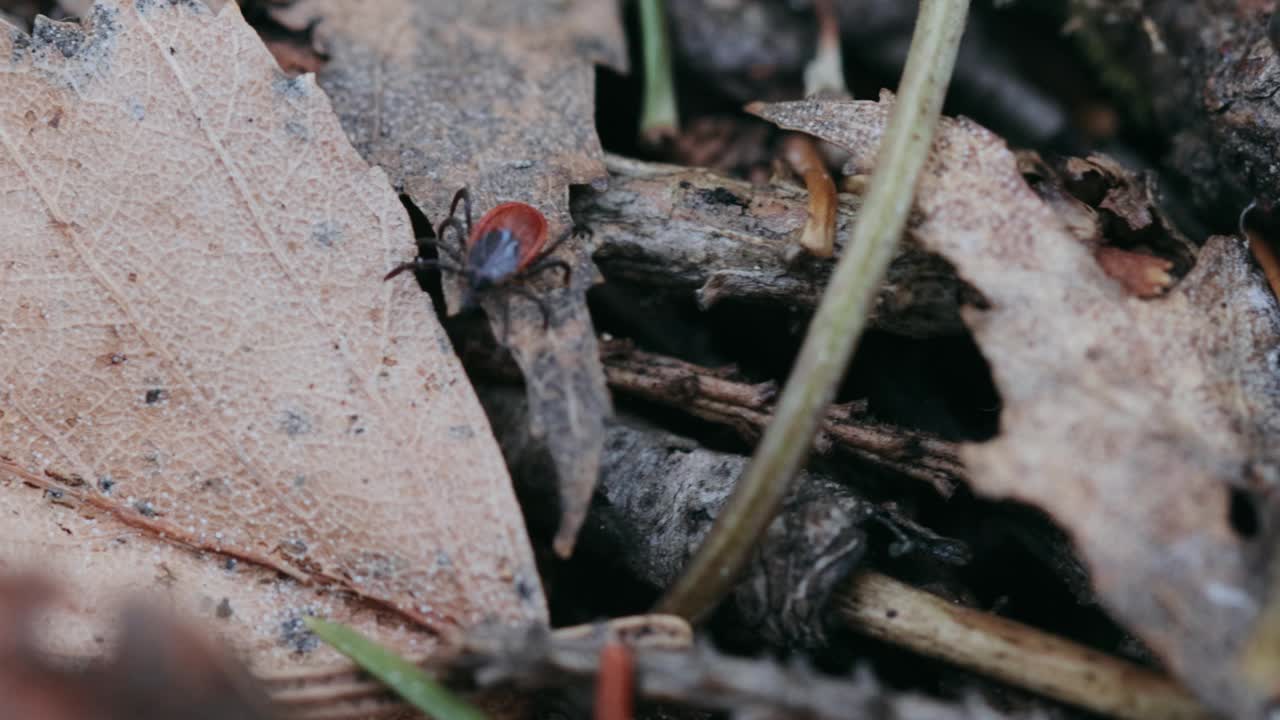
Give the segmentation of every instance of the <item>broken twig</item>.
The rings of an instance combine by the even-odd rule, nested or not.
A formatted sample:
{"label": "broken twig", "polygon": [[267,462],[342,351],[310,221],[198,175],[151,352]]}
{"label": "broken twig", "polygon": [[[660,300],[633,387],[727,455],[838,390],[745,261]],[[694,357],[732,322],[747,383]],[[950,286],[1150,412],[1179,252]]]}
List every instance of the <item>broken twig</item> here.
{"label": "broken twig", "polygon": [[955,604],[873,572],[860,573],[833,602],[837,612],[858,631],[1044,695],[1108,716],[1133,720],[1207,719],[1213,716],[1185,690],[1163,675],[1005,618]]}
{"label": "broken twig", "polygon": [[[713,370],[672,358],[637,350],[625,341],[613,340],[602,343],[602,355],[607,379],[611,387],[685,412],[710,422],[728,425],[749,441],[755,441],[770,421],[777,389],[773,383],[753,384],[735,380],[731,372]],[[853,403],[829,407],[815,442],[817,451],[826,452],[838,447],[865,462],[928,483],[942,496],[950,496],[957,481],[964,480],[964,469],[954,444],[925,433],[892,426],[866,417]]]}

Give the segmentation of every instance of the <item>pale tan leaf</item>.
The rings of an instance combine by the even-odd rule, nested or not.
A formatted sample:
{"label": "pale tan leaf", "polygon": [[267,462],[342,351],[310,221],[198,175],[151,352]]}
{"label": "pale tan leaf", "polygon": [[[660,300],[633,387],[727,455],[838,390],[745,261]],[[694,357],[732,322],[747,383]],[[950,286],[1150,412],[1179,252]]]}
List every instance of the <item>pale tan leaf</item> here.
{"label": "pale tan leaf", "polygon": [[[442,634],[487,618],[542,620],[546,611],[520,512],[486,421],[426,297],[406,284],[382,283],[382,274],[413,251],[407,217],[384,174],[358,157],[313,78],[283,75],[232,2],[215,16],[200,3],[108,0],[95,5],[84,26],[39,21],[33,39],[6,26],[0,34],[0,248],[0,509],[0,565],[43,564],[86,587],[82,615],[91,620],[100,599],[117,590],[163,589],[179,607],[209,618],[262,669],[281,669],[315,647],[293,623],[301,612],[315,612],[355,623],[391,645],[427,643],[412,623]],[[59,628],[66,651],[93,650],[87,624]]]}
{"label": "pale tan leaf", "polygon": [[[612,0],[382,0],[373,3],[344,0],[300,0],[275,10],[274,19],[293,29],[312,28],[318,47],[330,58],[317,80],[330,96],[350,138],[366,159],[386,169],[393,182],[436,224],[446,218],[454,190],[469,185],[478,215],[503,201],[525,201],[547,216],[554,239],[570,228],[569,185],[602,182],[608,178],[594,124],[594,61],[623,66],[625,57],[618,4]],[[569,554],[599,474],[606,420],[612,412],[585,294],[597,276],[589,243],[570,239],[556,254],[574,269],[568,287],[561,287],[559,273],[550,273],[530,285],[543,300],[548,318],[531,302],[498,289],[482,301],[495,336],[511,350],[526,380],[535,432],[544,439],[560,479],[562,518],[555,544],[561,554]],[[449,307],[458,308],[463,281],[449,276],[444,284]]]}
{"label": "pale tan leaf", "polygon": [[[1237,238],[1210,238],[1190,273],[1163,298],[1139,300],[1100,267],[1092,252],[1025,183],[1005,142],[971,121],[945,120],[917,192],[918,217],[911,230],[924,246],[945,256],[990,303],[989,309],[968,311],[965,318],[989,363],[1003,402],[1000,437],[963,451],[976,488],[988,495],[1018,499],[1044,507],[1069,531],[1090,568],[1101,599],[1206,700],[1230,717],[1257,717],[1263,701],[1240,678],[1233,661],[1260,606],[1267,557],[1280,516],[1274,500],[1280,465],[1280,372],[1280,309]],[[892,102],[815,101],[758,107],[759,114],[785,127],[809,132],[851,150],[851,169],[866,172],[872,165]],[[1232,496],[1257,510],[1261,536],[1250,538],[1229,521]]]}

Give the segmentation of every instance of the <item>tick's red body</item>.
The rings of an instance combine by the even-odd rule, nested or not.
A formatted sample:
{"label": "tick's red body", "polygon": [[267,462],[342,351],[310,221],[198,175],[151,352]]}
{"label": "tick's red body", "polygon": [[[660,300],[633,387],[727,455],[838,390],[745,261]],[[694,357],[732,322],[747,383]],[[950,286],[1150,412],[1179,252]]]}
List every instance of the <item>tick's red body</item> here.
{"label": "tick's red body", "polygon": [[475,247],[482,238],[490,233],[508,231],[519,245],[519,261],[517,265],[517,271],[527,267],[540,253],[548,236],[548,224],[544,216],[530,205],[518,202],[506,202],[495,207],[485,214],[471,232],[466,244],[469,249]]}
{"label": "tick's red body", "polygon": [[[434,245],[449,258],[424,258],[421,253],[414,261],[399,265],[386,275],[387,280],[404,271],[435,267],[461,275],[466,282],[463,308],[473,305],[476,295],[502,285],[510,285],[510,290],[533,301],[542,313],[545,327],[548,321],[549,312],[542,299],[523,287],[511,285],[516,280],[550,268],[562,268],[567,283],[570,273],[570,266],[563,261],[544,257],[574,232],[569,231],[548,246],[548,224],[544,216],[532,206],[518,202],[504,202],[489,211],[472,227],[470,199],[467,189],[463,188],[456,193],[450,208],[450,215],[437,229],[435,243],[427,239],[420,240],[420,246]],[[443,241],[451,228],[463,246],[461,251]],[[464,219],[459,219],[455,215],[459,202],[464,205]]]}

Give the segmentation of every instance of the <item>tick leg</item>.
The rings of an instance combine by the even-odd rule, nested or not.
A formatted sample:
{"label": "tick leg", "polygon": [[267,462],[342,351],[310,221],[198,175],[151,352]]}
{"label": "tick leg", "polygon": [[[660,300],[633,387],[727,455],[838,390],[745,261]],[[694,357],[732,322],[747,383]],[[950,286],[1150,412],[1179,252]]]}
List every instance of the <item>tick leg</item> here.
{"label": "tick leg", "polygon": [[413,261],[402,263],[397,266],[384,276],[384,281],[389,280],[408,270],[419,271],[438,267],[442,270],[459,274],[460,270],[456,265],[437,259],[433,259],[415,258]]}
{"label": "tick leg", "polygon": [[462,258],[458,250],[450,245],[441,242],[439,238],[431,238],[423,237],[416,240],[419,250],[419,255],[423,254],[422,251],[429,248],[433,248],[442,253],[448,256],[448,258],[456,264],[462,264]]}
{"label": "tick leg", "polygon": [[456,192],[451,204],[449,216],[452,219],[460,202],[464,204],[465,223],[465,231],[469,237],[472,226],[472,214],[470,194],[468,188],[465,186]]}
{"label": "tick leg", "polygon": [[546,304],[545,300],[526,288],[514,286],[508,286],[511,292],[529,300],[537,307],[542,317],[544,332],[549,328],[550,311]]}
{"label": "tick leg", "polygon": [[[437,237],[434,242],[435,247],[442,249],[452,259],[459,264],[464,264],[461,248],[465,247],[466,236],[457,218],[452,216],[441,223],[436,233]],[[451,228],[457,236],[456,247],[447,242],[446,235]]]}
{"label": "tick leg", "polygon": [[544,256],[552,252],[567,239],[573,236],[581,236],[585,238],[589,238],[593,235],[593,231],[589,228],[585,226],[574,226],[568,230],[541,251]]}
{"label": "tick leg", "polygon": [[525,275],[531,275],[551,269],[561,269],[564,273],[563,285],[568,286],[572,271],[570,266],[567,262],[557,259],[548,259],[541,260],[525,271]]}
{"label": "tick leg", "polygon": [[510,327],[509,308],[509,301],[505,298],[501,300],[502,314],[502,319],[503,331],[501,344],[505,347],[509,347],[509,331]]}

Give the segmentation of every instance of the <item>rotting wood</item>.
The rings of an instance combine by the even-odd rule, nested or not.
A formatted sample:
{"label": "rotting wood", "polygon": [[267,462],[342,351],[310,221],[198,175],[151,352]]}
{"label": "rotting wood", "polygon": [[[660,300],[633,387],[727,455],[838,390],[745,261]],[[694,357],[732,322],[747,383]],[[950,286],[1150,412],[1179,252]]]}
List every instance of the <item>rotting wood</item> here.
{"label": "rotting wood", "polygon": [[[824,642],[828,597],[859,563],[867,546],[865,527],[871,522],[891,527],[899,537],[898,550],[921,552],[943,563],[964,564],[970,555],[965,544],[940,536],[855,493],[850,487],[824,474],[806,471],[763,537],[731,599],[743,624],[771,645],[785,647],[814,647]],[[668,586],[686,565],[689,549],[700,543],[721,510],[749,458],[703,448],[690,440],[628,421],[610,427],[601,477],[584,532],[584,546],[624,567],[632,576],[656,589]],[[552,496],[546,480],[545,459],[528,437],[525,407],[516,390],[488,386],[479,393],[532,516]]]}
{"label": "rotting wood", "polygon": [[[611,181],[606,192],[587,191],[573,203],[576,220],[593,229],[598,246],[594,258],[608,277],[674,291],[695,291],[699,305],[706,309],[724,300],[777,304],[812,310],[835,262],[803,255],[788,264],[787,252],[802,232],[808,218],[808,195],[801,186],[783,184],[755,185],[707,171],[606,156]],[[963,304],[982,304],[982,297],[959,279],[946,261],[919,248],[907,233],[878,298],[870,321],[875,328],[913,337],[952,335],[964,332],[958,309]],[[852,227],[861,201],[857,196],[841,194],[836,215],[836,249],[841,248]]]}

